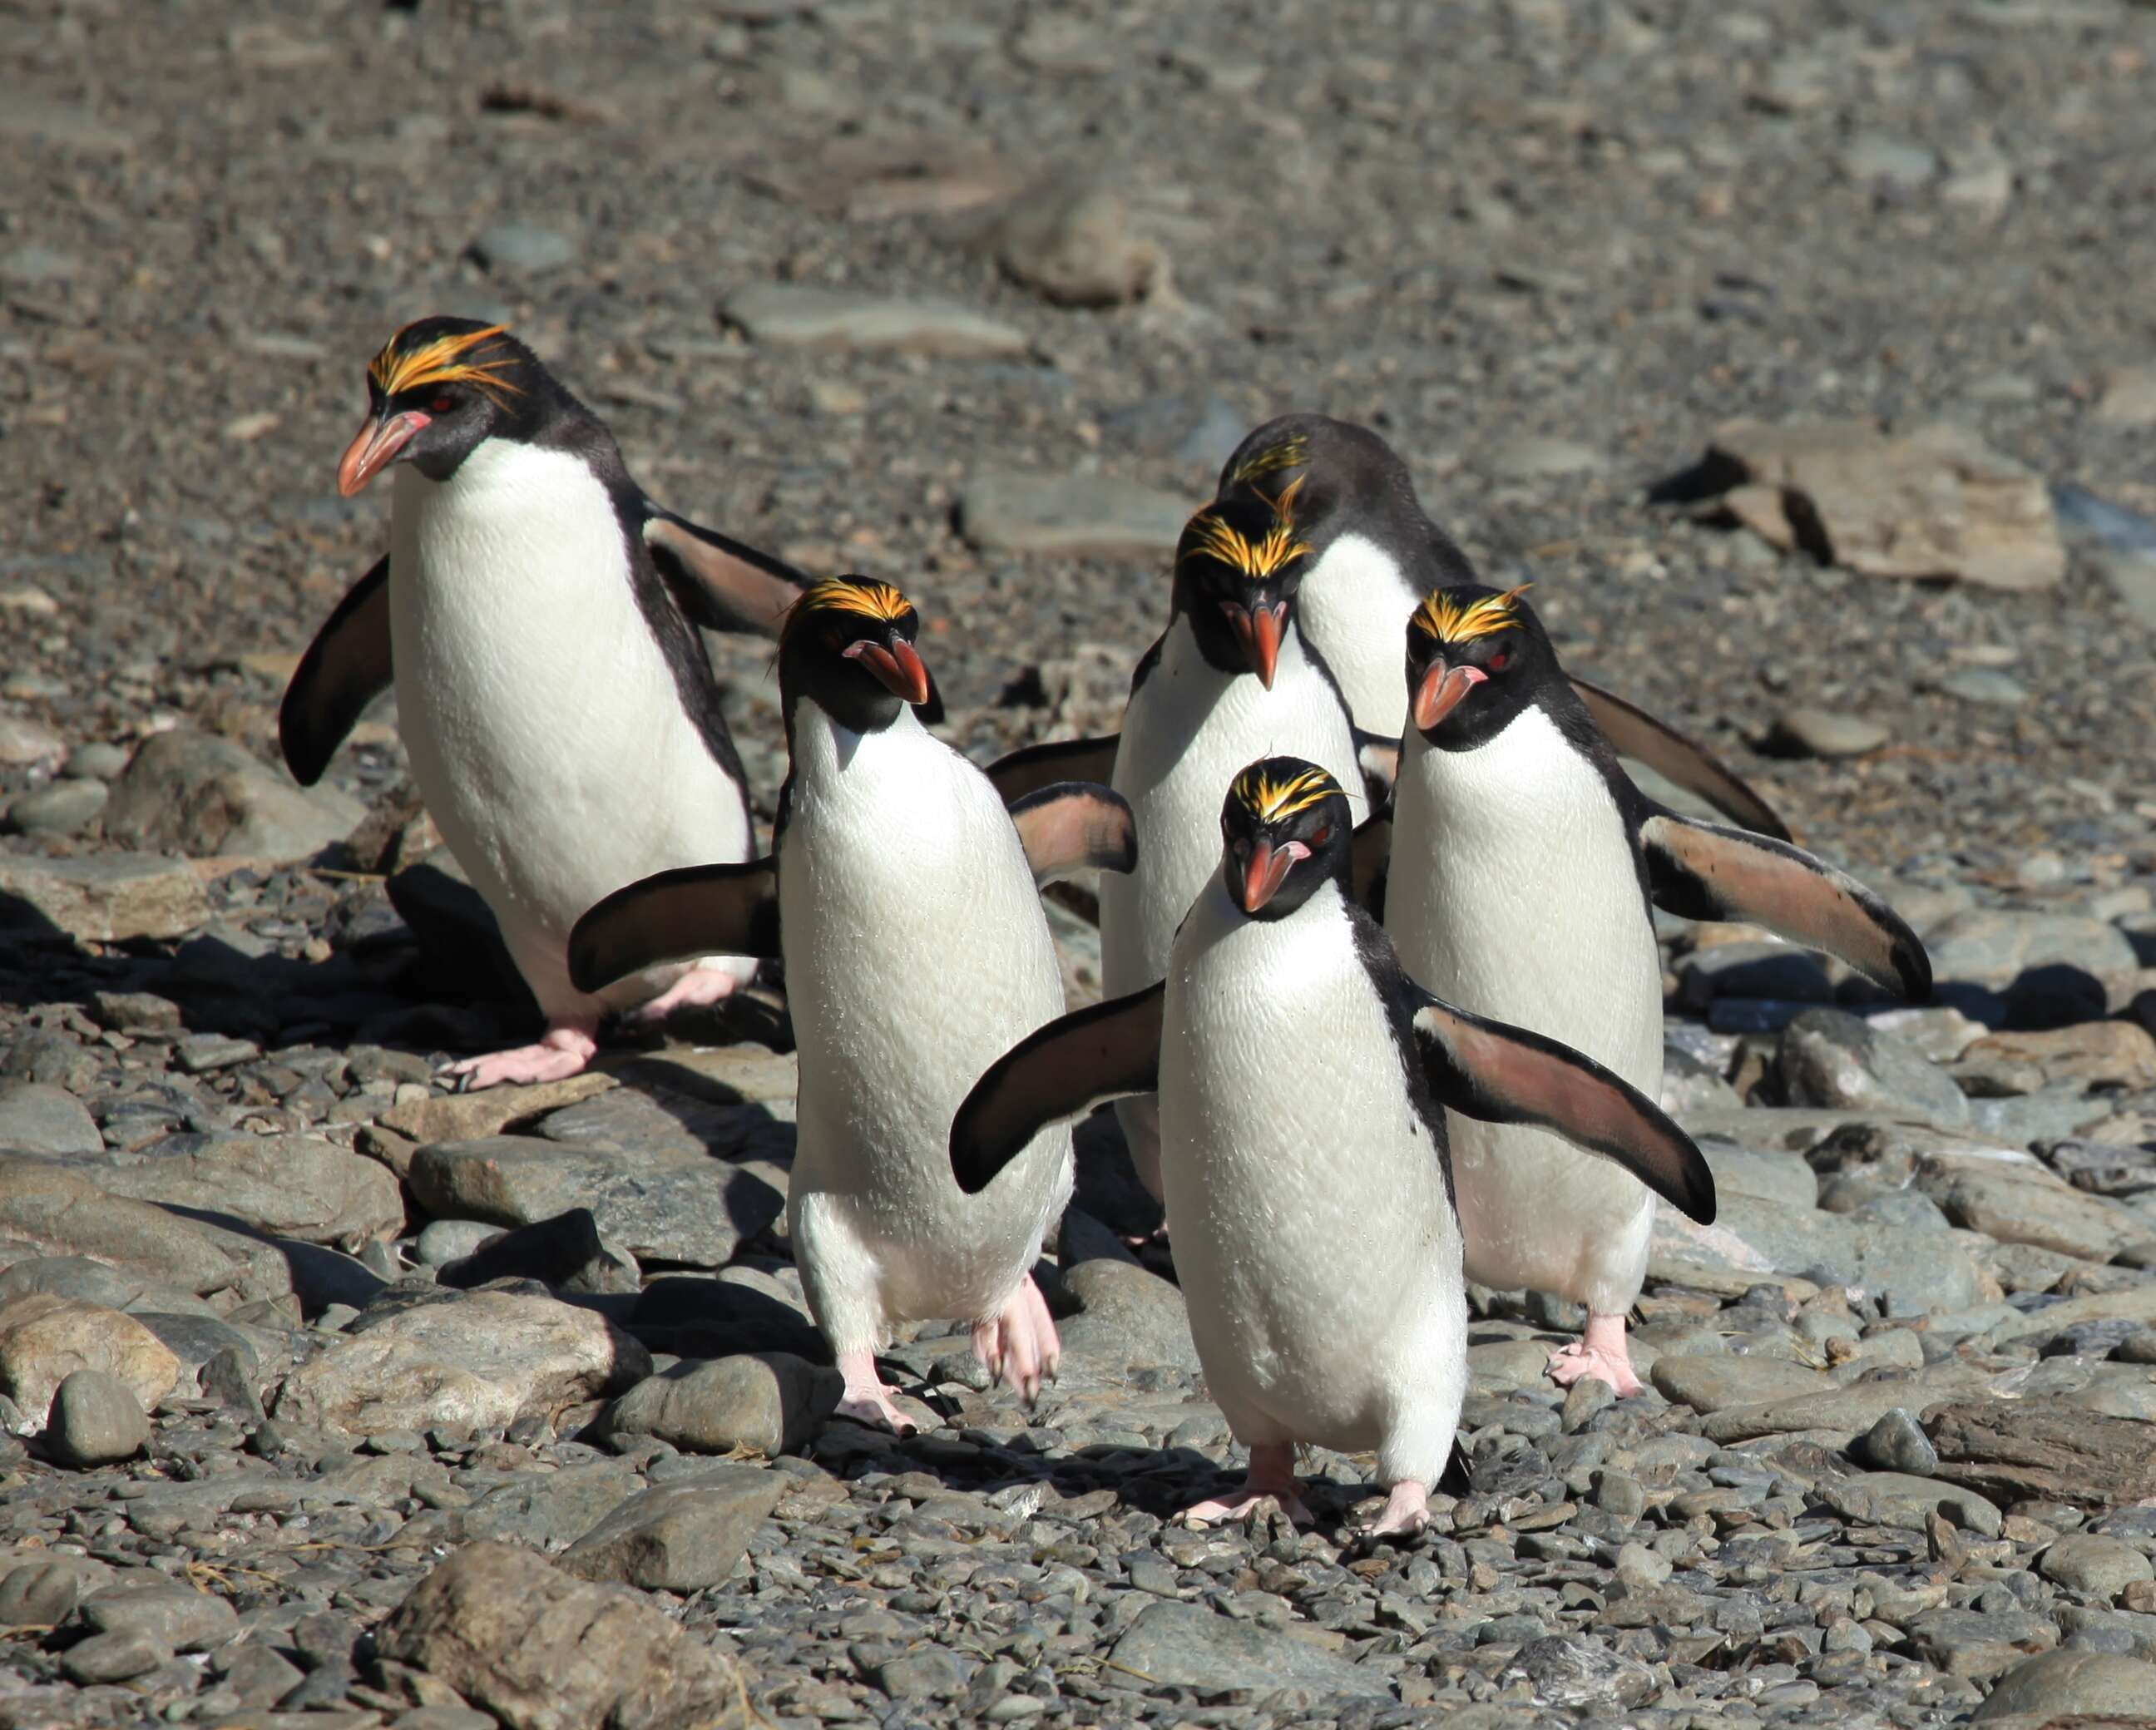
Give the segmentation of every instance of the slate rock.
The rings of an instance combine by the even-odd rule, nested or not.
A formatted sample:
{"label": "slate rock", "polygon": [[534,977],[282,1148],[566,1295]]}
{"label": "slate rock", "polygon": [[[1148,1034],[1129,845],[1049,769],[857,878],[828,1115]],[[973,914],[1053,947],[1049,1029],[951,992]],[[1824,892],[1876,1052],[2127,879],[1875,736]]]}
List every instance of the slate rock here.
{"label": "slate rock", "polygon": [[1823,964],[1813,952],[1781,942],[1764,939],[1733,941],[1697,947],[1678,958],[1676,966],[1681,1003],[1696,1014],[1720,999],[1738,998],[1784,1003],[1830,1004],[1834,1001],[1834,989]]}
{"label": "slate rock", "polygon": [[958,530],[971,544],[980,550],[1070,557],[1098,557],[1144,560],[1173,554],[1190,513],[1189,501],[1181,496],[1096,474],[1046,475],[993,471],[978,474],[966,483],[958,505]]}
{"label": "slate rock", "polygon": [[85,1686],[125,1682],[153,1670],[172,1657],[171,1650],[141,1633],[116,1631],[93,1635],[70,1646],[60,1658],[61,1672],[70,1680]]}
{"label": "slate rock", "polygon": [[1881,1416],[1864,1435],[1853,1451],[1881,1471],[1917,1477],[1929,1477],[1937,1469],[1938,1455],[1908,1411],[1897,1407]]}
{"label": "slate rock", "polygon": [[1966,1245],[1952,1232],[1924,1230],[1843,1214],[1804,1209],[1738,1193],[1719,1198],[1715,1225],[1697,1229],[1670,1209],[1658,1209],[1655,1229],[1655,1265],[1676,1278],[1681,1264],[1715,1265],[1812,1276],[1884,1295],[1895,1315],[1969,1308],[1987,1296],[1984,1281]]}
{"label": "slate rock", "polygon": [[767,1182],[726,1162],[712,1159],[646,1164],[600,1152],[583,1152],[537,1137],[495,1137],[473,1142],[436,1143],[418,1150],[407,1176],[411,1189],[433,1214],[484,1219],[507,1227],[535,1224],[581,1206],[590,1209],[603,1239],[644,1262],[660,1260],[695,1266],[722,1267],[751,1239],[769,1228],[783,1211],[784,1199]]}
{"label": "slate rock", "polygon": [[180,1208],[204,1208],[276,1236],[350,1250],[400,1231],[405,1224],[403,1197],[396,1176],[379,1163],[310,1134],[236,1137],[218,1141],[192,1154],[145,1159],[100,1173],[98,1180],[107,1194]]}
{"label": "slate rock", "polygon": [[2086,1532],[2074,1532],[2054,1541],[2040,1560],[2037,1570],[2046,1579],[2075,1590],[2107,1599],[2116,1598],[2128,1585],[2156,1579],[2156,1571],[2148,1557],[2120,1540]]}
{"label": "slate rock", "polygon": [[796,1148],[792,1100],[716,1101],[660,1086],[620,1087],[550,1113],[536,1127],[540,1137],[579,1147],[616,1150],[645,1163],[663,1159],[693,1163],[710,1158],[738,1163],[758,1158],[790,1163]]}
{"label": "slate rock", "polygon": [[1928,1157],[1919,1163],[1917,1183],[1954,1225],[1983,1232],[2002,1243],[2030,1245],[2088,1260],[2103,1261],[2150,1235],[2149,1224],[2120,1204],[2083,1193],[2033,1162],[1943,1153]]}
{"label": "slate rock", "polygon": [[282,861],[308,857],[348,834],[367,814],[357,800],[326,785],[303,790],[232,740],[181,727],[146,739],[112,788],[105,817],[105,834],[125,845],[167,850],[195,857],[241,855]]}
{"label": "slate rock", "polygon": [[178,1361],[151,1331],[134,1318],[111,1309],[35,1292],[14,1300],[0,1310],[0,1388],[33,1424],[43,1428],[60,1385],[77,1371],[91,1368],[113,1378],[135,1399],[141,1412],[151,1410],[172,1391],[178,1378]]}
{"label": "slate rock", "polygon": [[90,1469],[133,1458],[148,1444],[150,1425],[134,1389],[116,1377],[98,1370],[85,1368],[71,1372],[60,1383],[51,1404],[46,1436],[47,1451],[59,1465]]}
{"label": "slate rock", "polygon": [[2149,1428],[2139,1420],[2082,1411],[2046,1402],[1997,1399],[1956,1403],[1926,1414],[1923,1425],[1940,1456],[1939,1476],[2003,1501],[2049,1500],[2079,1506],[2116,1507],[2156,1496],[2156,1450],[2148,1447]]}
{"label": "slate rock", "polygon": [[600,1421],[609,1435],[650,1435],[689,1451],[723,1455],[744,1447],[773,1456],[798,1448],[829,1419],[843,1393],[843,1378],[836,1371],[783,1353],[733,1355],[710,1362],[685,1362],[640,1382],[617,1399]]}
{"label": "slate rock", "polygon": [[1807,1011],[1790,1022],[1782,1034],[1775,1060],[1785,1100],[1791,1105],[1909,1112],[1950,1127],[1967,1121],[1967,1101],[1954,1080],[1914,1050],[1843,1010],[1823,1008]]}
{"label": "slate rock", "polygon": [[95,1155],[104,1152],[104,1141],[87,1107],[66,1089],[34,1082],[20,1081],[0,1084],[0,1148],[52,1155]]}
{"label": "slate rock", "polygon": [[375,1631],[376,1647],[382,1656],[431,1673],[513,1730],[665,1730],[690,1724],[715,1730],[747,1730],[742,1686],[732,1663],[651,1606],[621,1591],[578,1581],[528,1551],[495,1543],[474,1543],[456,1552],[434,1568]]}
{"label": "slate rock", "polygon": [[2090,1714],[2102,1722],[2156,1721],[2156,1666],[2136,1658],[2093,1651],[2061,1650],[2045,1653],[2012,1666],[2000,1676],[1992,1692],[1974,1714],[1972,1722],[1994,1722],[2025,1713],[2052,1717],[2074,1714]]}
{"label": "slate rock", "polygon": [[832,1362],[831,1349],[810,1317],[800,1291],[764,1269],[738,1263],[711,1276],[665,1276],[649,1281],[626,1325],[652,1348],[683,1358],[717,1359],[743,1354],[783,1353],[824,1365]]}
{"label": "slate rock", "polygon": [[111,1582],[114,1571],[110,1565],[83,1557],[62,1554],[46,1560],[20,1563],[0,1577],[0,1628],[57,1626],[68,1620],[85,1597]]}
{"label": "slate rock", "polygon": [[1704,1414],[1830,1389],[1835,1384],[1825,1374],[1779,1358],[1720,1354],[1657,1356],[1649,1378],[1666,1399]]}
{"label": "slate rock", "polygon": [[210,911],[202,880],[186,862],[150,853],[105,852],[76,858],[51,859],[27,855],[0,854],[0,931],[51,929],[80,941],[103,943],[175,939],[207,922]]}
{"label": "slate rock", "polygon": [[493,1135],[598,1096],[619,1091],[613,1076],[590,1070],[557,1081],[526,1086],[498,1086],[474,1093],[441,1095],[407,1101],[381,1115],[378,1123],[416,1142],[469,1140]]}
{"label": "slate rock", "polygon": [[823,352],[894,352],[949,358],[1022,357],[1030,347],[1024,331],[951,300],[936,297],[902,299],[849,290],[772,283],[743,289],[730,295],[721,308],[721,318],[758,343]]}
{"label": "slate rock", "polygon": [[1388,1697],[1393,1691],[1386,1674],[1252,1623],[1230,1620],[1199,1604],[1162,1599],[1142,1609],[1112,1649],[1115,1663],[1149,1679],[1155,1686],[1206,1690],[1301,1688],[1322,1694]]}
{"label": "slate rock", "polygon": [[21,794],[6,803],[5,825],[11,832],[32,836],[70,836],[83,834],[102,813],[110,798],[109,788],[95,780],[62,780]]}
{"label": "slate rock", "polygon": [[518,1543],[541,1552],[559,1551],[577,1542],[638,1490],[636,1476],[627,1465],[612,1460],[564,1466],[547,1474],[519,1473],[511,1481],[487,1491],[459,1515],[459,1535],[472,1540]]}
{"label": "slate rock", "polygon": [[490,271],[509,271],[532,276],[558,270],[573,262],[579,250],[572,238],[554,229],[535,224],[513,221],[494,224],[480,232],[470,248],[475,260]]}
{"label": "slate rock", "polygon": [[1891,1471],[1877,1471],[1820,1485],[1816,1494],[1827,1506],[1851,1521],[1915,1531],[1925,1531],[1929,1516],[1937,1510],[1960,1528],[1995,1537],[2003,1528],[2003,1516],[1998,1507],[1985,1497],[1953,1484]]}
{"label": "slate rock", "polygon": [[295,1369],[280,1389],[274,1412],[280,1420],[362,1435],[396,1430],[506,1428],[527,1414],[549,1419],[569,1406],[622,1390],[651,1373],[649,1353],[596,1313],[567,1306],[531,1291],[492,1290],[448,1296],[388,1313],[336,1338],[321,1355]]}
{"label": "slate rock", "polygon": [[1918,1616],[1909,1625],[1910,1644],[1918,1657],[1948,1676],[1985,1681],[2016,1666],[2025,1657],[2049,1651],[2058,1644],[2059,1634],[2051,1623],[2040,1616],[2016,1610],[1988,1614],[1969,1609],[1941,1609]]}
{"label": "slate rock", "polygon": [[686,1594],[724,1583],[792,1481],[778,1471],[752,1466],[724,1463],[687,1478],[646,1489],[629,1497],[579,1539],[561,1558],[563,1570],[583,1579]]}

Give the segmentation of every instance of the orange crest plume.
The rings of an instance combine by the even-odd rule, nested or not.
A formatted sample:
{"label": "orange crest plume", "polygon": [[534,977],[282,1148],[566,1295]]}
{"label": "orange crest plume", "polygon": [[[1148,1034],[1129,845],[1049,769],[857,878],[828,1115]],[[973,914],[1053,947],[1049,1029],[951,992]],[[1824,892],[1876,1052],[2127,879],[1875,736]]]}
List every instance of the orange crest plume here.
{"label": "orange crest plume", "polygon": [[1307,437],[1298,434],[1253,453],[1230,475],[1231,483],[1245,485],[1265,475],[1301,465],[1307,459]]}
{"label": "orange crest plume", "polygon": [[1285,781],[1276,781],[1262,768],[1254,767],[1241,773],[1232,785],[1231,793],[1239,803],[1261,822],[1270,823],[1303,812],[1339,791],[1337,782],[1324,770],[1313,767],[1301,772]]}
{"label": "orange crest plume", "polygon": [[1522,584],[1512,590],[1483,597],[1463,604],[1448,590],[1439,590],[1427,596],[1413,616],[1414,629],[1442,644],[1456,644],[1496,634],[1517,624],[1516,600],[1531,584]]}
{"label": "orange crest plume", "polygon": [[1219,503],[1207,507],[1194,516],[1188,530],[1195,542],[1185,557],[1208,556],[1249,578],[1261,579],[1271,577],[1292,561],[1310,553],[1310,544],[1295,537],[1293,517],[1296,498],[1306,478],[1298,476],[1276,499],[1257,493],[1274,511],[1274,524],[1263,534],[1254,537],[1245,535],[1220,515]]}
{"label": "orange crest plume", "polygon": [[847,578],[829,578],[813,583],[788,611],[788,623],[804,615],[821,612],[849,612],[884,623],[896,622],[915,610],[907,598],[892,584]]}
{"label": "orange crest plume", "polygon": [[401,347],[405,331],[399,331],[370,363],[367,374],[388,399],[421,386],[454,382],[470,383],[499,405],[502,392],[521,395],[520,388],[499,374],[516,363],[514,356],[507,353],[494,360],[465,359],[480,346],[506,332],[506,326],[495,325],[471,333],[444,335],[408,352]]}

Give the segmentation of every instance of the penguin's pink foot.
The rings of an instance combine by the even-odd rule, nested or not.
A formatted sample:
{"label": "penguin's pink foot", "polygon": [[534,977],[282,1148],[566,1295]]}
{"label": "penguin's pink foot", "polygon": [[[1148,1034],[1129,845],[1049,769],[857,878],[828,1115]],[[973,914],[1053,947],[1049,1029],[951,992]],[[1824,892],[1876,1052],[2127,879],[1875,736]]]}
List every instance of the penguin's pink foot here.
{"label": "penguin's pink foot", "polygon": [[1424,1531],[1428,1522],[1428,1486],[1419,1481],[1403,1479],[1391,1486],[1385,1506],[1372,1521],[1357,1528],[1358,1537],[1415,1536]]}
{"label": "penguin's pink foot", "polygon": [[912,1435],[918,1426],[896,1406],[892,1397],[896,1390],[883,1383],[875,1368],[872,1352],[839,1353],[839,1366],[844,1378],[844,1389],[834,1414],[873,1428],[882,1428],[902,1437]]}
{"label": "penguin's pink foot", "polygon": [[1623,1315],[1599,1315],[1591,1312],[1582,1340],[1553,1352],[1546,1373],[1558,1386],[1568,1387],[1589,1378],[1606,1381],[1620,1398],[1638,1394],[1643,1387],[1630,1365]]}
{"label": "penguin's pink foot", "polygon": [[1244,1485],[1227,1496],[1206,1499],[1183,1511],[1178,1517],[1185,1523],[1199,1526],[1240,1519],[1267,1498],[1274,1499],[1291,1523],[1300,1527],[1314,1525],[1314,1517],[1298,1496],[1299,1486],[1293,1471],[1293,1446],[1290,1443],[1254,1445]]}
{"label": "penguin's pink foot", "polygon": [[665,1019],[677,1009],[694,1006],[711,1006],[730,998],[739,987],[739,982],[730,970],[693,966],[663,993],[634,1009],[629,1018],[638,1023],[654,1023]]}
{"label": "penguin's pink foot", "polygon": [[1169,1233],[1168,1223],[1164,1220],[1161,1224],[1147,1233],[1123,1235],[1122,1241],[1133,1250],[1142,1250],[1152,1245],[1165,1245],[1168,1243]]}
{"label": "penguin's pink foot", "polygon": [[997,1317],[974,1326],[971,1340],[976,1357],[997,1380],[1015,1389],[1029,1407],[1036,1401],[1044,1379],[1053,1379],[1060,1361],[1060,1345],[1052,1319],[1035,1283],[1028,1274]]}
{"label": "penguin's pink foot", "polygon": [[469,1092],[502,1084],[526,1085],[567,1079],[582,1072],[598,1050],[592,1022],[554,1023],[540,1042],[460,1061],[449,1066],[444,1075],[457,1092]]}

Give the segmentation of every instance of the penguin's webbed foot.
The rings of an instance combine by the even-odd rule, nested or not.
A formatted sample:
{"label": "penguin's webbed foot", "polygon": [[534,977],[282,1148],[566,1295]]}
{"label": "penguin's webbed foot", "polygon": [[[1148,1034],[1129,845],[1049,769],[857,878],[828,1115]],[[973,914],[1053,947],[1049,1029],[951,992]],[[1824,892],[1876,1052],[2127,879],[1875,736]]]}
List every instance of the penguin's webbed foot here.
{"label": "penguin's webbed foot", "polygon": [[1546,1372],[1558,1386],[1567,1387],[1589,1378],[1608,1382],[1620,1399],[1640,1394],[1643,1386],[1630,1365],[1624,1315],[1601,1315],[1590,1312],[1583,1339],[1553,1352]]}
{"label": "penguin's webbed foot", "polygon": [[692,967],[664,992],[629,1012],[628,1019],[638,1024],[649,1024],[662,1021],[679,1009],[715,1005],[732,996],[740,983],[731,971],[721,968]]}
{"label": "penguin's webbed foot", "polygon": [[1372,1520],[1354,1528],[1354,1536],[1363,1538],[1417,1536],[1425,1529],[1429,1519],[1427,1485],[1419,1481],[1404,1479],[1391,1486],[1385,1506]]}
{"label": "penguin's webbed foot", "polygon": [[1209,1497],[1182,1511],[1177,1518],[1184,1524],[1198,1526],[1240,1520],[1267,1498],[1275,1501],[1284,1515],[1298,1528],[1314,1526],[1315,1517],[1299,1496],[1299,1485],[1293,1471],[1294,1450],[1292,1443],[1253,1445],[1245,1482],[1235,1491],[1224,1496]]}
{"label": "penguin's webbed foot", "polygon": [[835,1409],[834,1415],[869,1427],[882,1429],[902,1438],[915,1435],[919,1426],[894,1404],[895,1390],[883,1383],[875,1368],[872,1352],[839,1353],[839,1367],[844,1379],[844,1393]]}
{"label": "penguin's webbed foot", "polygon": [[1060,1340],[1044,1298],[1029,1274],[1024,1277],[1001,1312],[993,1318],[974,1325],[971,1342],[977,1358],[997,1380],[1014,1389],[1029,1408],[1036,1403],[1043,1382],[1054,1379],[1060,1364]]}
{"label": "penguin's webbed foot", "polygon": [[598,1050],[592,1023],[557,1023],[536,1043],[462,1060],[449,1066],[442,1074],[455,1092],[470,1092],[502,1084],[527,1085],[566,1079],[581,1073]]}

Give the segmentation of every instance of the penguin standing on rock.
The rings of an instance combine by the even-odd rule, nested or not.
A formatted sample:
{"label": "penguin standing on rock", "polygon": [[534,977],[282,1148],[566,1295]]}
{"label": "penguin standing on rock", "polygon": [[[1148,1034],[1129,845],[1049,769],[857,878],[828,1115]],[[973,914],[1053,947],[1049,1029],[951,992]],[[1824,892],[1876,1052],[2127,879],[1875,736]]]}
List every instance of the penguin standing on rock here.
{"label": "penguin standing on rock", "polygon": [[1113,1096],[1158,1090],[1166,1203],[1194,1338],[1209,1390],[1250,1457],[1242,1488],[1187,1510],[1194,1521],[1235,1517],[1267,1495],[1307,1524],[1293,1470],[1296,1445],[1376,1452],[1388,1498],[1368,1534],[1413,1533],[1425,1523],[1427,1493],[1448,1462],[1467,1378],[1460,1223],[1455,1210],[1445,1114],[1553,1130],[1704,1221],[1714,1216],[1713,1180],[1696,1147],[1652,1101],[1599,1065],[1551,1040],[1440,1003],[1402,970],[1388,939],[1348,892],[1350,809],[1337,778],[1308,761],[1272,757],[1235,777],[1221,813],[1219,861],[1176,935],[1164,981],[1050,1024],[989,1067],[956,1116],[950,1157],[961,1188],[980,1190],[1041,1127]]}
{"label": "penguin standing on rock", "polygon": [[[1930,994],[1930,966],[1920,942],[1893,911],[1856,880],[1792,846],[1757,834],[1684,819],[1647,799],[1622,773],[1520,592],[1460,587],[1430,595],[1406,629],[1410,715],[1397,789],[1385,924],[1407,968],[1450,999],[1577,1048],[1650,1097],[1662,1081],[1662,977],[1651,907],[1697,919],[1748,921],[1838,956],[1878,983],[1917,1002]],[[1654,1198],[1632,1174],[1575,1152],[1537,1127],[1455,1118],[1450,1129],[1469,1279],[1500,1289],[1539,1288],[1586,1306],[1585,1338],[1553,1355],[1550,1373],[1561,1385],[1595,1376],[1625,1394],[1638,1391],[1625,1342],[1625,1316],[1642,1286],[1652,1234]]]}
{"label": "penguin standing on rock", "polygon": [[[1358,741],[1337,685],[1297,627],[1297,588],[1308,551],[1299,531],[1297,484],[1273,494],[1255,493],[1200,511],[1186,526],[1175,560],[1169,626],[1137,669],[1111,783],[1132,809],[1141,845],[1137,870],[1101,885],[1101,976],[1106,994],[1127,993],[1162,978],[1176,930],[1217,862],[1210,838],[1220,789],[1254,755],[1271,752],[1310,757],[1347,785],[1359,786]],[[1116,1107],[1134,1165],[1147,1191],[1161,1197],[1158,1122],[1152,1101],[1124,1100]]]}
{"label": "penguin standing on rock", "polygon": [[1010,810],[979,769],[922,727],[914,711],[929,698],[929,675],[916,649],[916,608],[889,585],[834,578],[811,585],[788,618],[778,652],[781,696],[791,760],[771,860],[670,871],[613,894],[579,920],[569,945],[572,976],[585,990],[670,957],[715,948],[782,957],[799,1058],[798,1141],[788,1200],[788,1225],[808,1303],[845,1376],[842,1414],[910,1431],[874,1361],[896,1324],[912,1320],[965,1319],[983,1364],[1030,1400],[1059,1361],[1057,1334],[1029,1271],[1072,1189],[1070,1133],[1050,1128],[1011,1150],[1010,1170],[976,1194],[959,1192],[946,1152],[952,1112],[987,1063],[1065,1007],[1060,970],[1035,881],[1078,868],[1128,871],[1134,855],[1129,809],[1104,788],[1072,784],[1042,790]]}
{"label": "penguin standing on rock", "polygon": [[726,997],[754,970],[748,957],[712,955],[613,983],[603,995],[577,989],[568,978],[564,943],[576,915],[611,891],[665,867],[748,856],[753,839],[745,781],[695,624],[773,633],[799,582],[787,566],[664,511],[637,487],[608,429],[502,326],[434,316],[400,329],[368,367],[368,415],[338,467],[338,490],[348,498],[393,468],[390,551],[349,592],[306,651],[280,711],[283,751],[296,779],[312,785],[367,704],[393,681],[415,784],[446,842],[497,918],[506,944],[548,1021],[539,1043],[460,1062],[451,1071],[465,1088],[575,1075],[593,1055],[601,1012],[638,1005],[646,1018]]}

